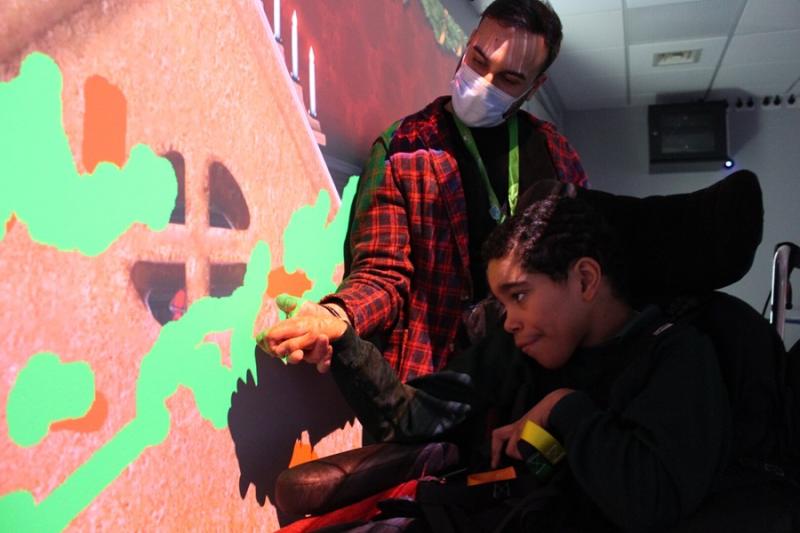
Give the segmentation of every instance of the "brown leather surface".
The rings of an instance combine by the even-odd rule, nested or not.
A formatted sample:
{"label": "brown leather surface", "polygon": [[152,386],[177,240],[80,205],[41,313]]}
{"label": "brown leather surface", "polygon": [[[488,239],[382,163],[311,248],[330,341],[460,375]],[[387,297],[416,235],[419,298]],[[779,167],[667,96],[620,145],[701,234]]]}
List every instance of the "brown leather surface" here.
{"label": "brown leather surface", "polygon": [[294,515],[321,514],[355,502],[407,480],[440,473],[459,462],[457,446],[446,443],[433,443],[414,445],[384,443],[367,446],[316,460],[288,469],[281,473],[276,482],[276,504],[282,511]]}

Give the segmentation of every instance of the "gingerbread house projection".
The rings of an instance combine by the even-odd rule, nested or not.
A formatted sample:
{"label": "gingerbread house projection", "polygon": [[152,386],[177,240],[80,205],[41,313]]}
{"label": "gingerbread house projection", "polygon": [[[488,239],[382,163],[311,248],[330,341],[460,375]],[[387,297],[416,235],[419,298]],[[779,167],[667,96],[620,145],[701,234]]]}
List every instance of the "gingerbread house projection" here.
{"label": "gingerbread house projection", "polygon": [[340,181],[356,172],[371,140],[388,124],[444,92],[464,38],[438,0],[353,0],[345,3],[314,0],[194,0],[40,0],[33,2],[0,1],[0,295],[0,531],[117,530],[276,530],[280,519],[270,502],[275,475],[291,464],[361,445],[361,429],[331,383],[309,366],[284,368],[278,361],[253,355],[254,334],[278,320],[274,298],[282,292],[315,299],[333,289],[340,276],[341,246],[353,187],[339,199],[330,174],[335,166]]}
{"label": "gingerbread house projection", "polygon": [[[21,147],[28,160],[5,151],[3,188],[11,215],[0,208],[4,229],[0,247],[0,361],[0,420],[0,530],[90,530],[202,529],[213,530],[272,530],[278,527],[274,510],[240,494],[239,467],[225,419],[237,378],[236,346],[242,346],[252,360],[253,332],[277,320],[272,297],[279,292],[301,293],[317,282],[301,272],[283,273],[284,230],[299,207],[316,202],[320,190],[327,192],[333,212],[339,200],[317,145],[318,140],[258,1],[238,0],[223,3],[168,0],[138,1],[55,1],[0,3],[2,26],[0,114],[14,117],[0,127],[29,144]],[[40,142],[36,134],[24,137],[26,116],[13,110],[42,107],[32,86],[56,94],[61,113],[49,122],[62,131],[63,145],[74,164],[60,170],[38,164],[59,159],[58,142]],[[159,221],[146,225],[134,215],[113,237],[106,237],[105,211],[124,211],[136,201],[159,214]],[[317,453],[329,453],[360,445],[360,428],[347,424],[317,445]],[[133,169],[141,148],[165,164]],[[49,201],[60,179],[73,194]],[[81,191],[99,184],[92,180],[108,180],[90,200]],[[292,406],[273,407],[276,417],[292,417]],[[45,210],[27,207],[29,202],[55,205]],[[129,194],[150,185],[149,197]]]}
{"label": "gingerbread house projection", "polygon": [[[262,0],[269,21],[276,29],[285,49],[285,58],[289,71],[295,70],[310,110],[312,94],[316,102],[316,114],[327,139],[322,151],[333,175],[340,182],[352,173],[358,173],[371,144],[384,128],[399,118],[419,110],[435,98],[448,92],[448,85],[468,37],[445,7],[459,7],[472,13],[472,8],[461,0],[358,0],[336,1],[304,0]],[[315,54],[314,82],[312,91],[310,61],[311,49]],[[292,40],[297,42],[298,55],[292,55]],[[292,67],[297,56],[297,68]]]}

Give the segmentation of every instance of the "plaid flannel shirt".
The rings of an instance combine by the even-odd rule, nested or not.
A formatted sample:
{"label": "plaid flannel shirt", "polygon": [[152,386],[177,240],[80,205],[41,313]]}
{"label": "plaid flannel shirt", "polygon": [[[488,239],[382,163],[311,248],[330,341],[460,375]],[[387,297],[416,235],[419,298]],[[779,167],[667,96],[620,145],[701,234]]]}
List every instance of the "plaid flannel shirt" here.
{"label": "plaid flannel shirt", "polygon": [[[469,267],[467,209],[452,138],[447,135],[445,107],[450,97],[440,97],[421,111],[404,119],[392,137],[387,153],[380,139],[375,143],[361,180],[351,216],[345,278],[336,293],[325,298],[322,302],[335,302],[343,307],[359,335],[380,340],[384,355],[403,381],[442,369],[452,355],[463,311],[473,300],[472,285]],[[527,120],[546,137],[554,168],[561,181],[583,186],[587,180],[577,154],[553,125],[520,111],[520,117]]]}

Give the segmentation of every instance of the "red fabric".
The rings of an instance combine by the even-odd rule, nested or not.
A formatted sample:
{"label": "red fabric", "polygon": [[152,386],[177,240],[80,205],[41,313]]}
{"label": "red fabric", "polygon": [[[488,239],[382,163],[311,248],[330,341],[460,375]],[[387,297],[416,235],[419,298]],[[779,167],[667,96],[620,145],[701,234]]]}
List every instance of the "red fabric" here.
{"label": "red fabric", "polygon": [[295,522],[279,530],[278,533],[298,533],[317,530],[324,527],[361,520],[367,521],[379,513],[377,503],[383,500],[407,497],[413,499],[416,491],[418,480],[411,480],[361,501],[351,505],[324,515],[302,519]]}
{"label": "red fabric", "polygon": [[[442,133],[447,131],[444,105],[450,97],[440,97],[420,112],[405,119],[393,137],[383,171],[369,172],[375,165],[367,165],[361,194],[354,207],[356,211],[349,238],[353,257],[350,273],[335,294],[325,300],[342,304],[359,335],[365,337],[378,333],[385,338],[384,354],[403,382],[442,369],[454,351],[454,344],[464,307],[472,300],[469,264],[467,210],[452,139]],[[519,116],[531,121],[535,129],[545,135],[554,167],[560,180],[582,186],[586,184],[587,179],[576,153],[552,125],[523,112]]]}

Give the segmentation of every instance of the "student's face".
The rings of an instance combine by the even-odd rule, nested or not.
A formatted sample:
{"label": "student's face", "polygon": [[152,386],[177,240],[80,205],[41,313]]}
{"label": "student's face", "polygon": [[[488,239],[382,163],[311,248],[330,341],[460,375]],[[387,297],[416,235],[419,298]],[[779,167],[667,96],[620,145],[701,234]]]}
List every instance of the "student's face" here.
{"label": "student's face", "polygon": [[505,329],[514,336],[515,344],[526,354],[534,359],[545,368],[552,369],[561,367],[568,361],[574,351],[582,344],[588,330],[588,308],[582,294],[580,277],[571,269],[567,280],[558,282],[543,274],[526,272],[512,252],[508,257],[489,261],[487,269],[488,281],[493,294],[504,305],[506,312]]}
{"label": "student's face", "polygon": [[540,85],[544,78],[538,76],[547,59],[547,47],[543,35],[535,35],[521,28],[503,26],[493,19],[485,18],[479,25],[469,40],[463,61],[488,82],[513,97],[520,97],[527,91]]}

